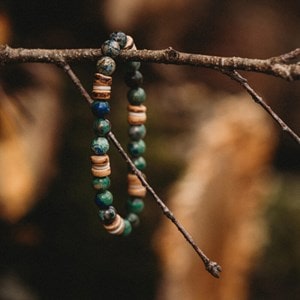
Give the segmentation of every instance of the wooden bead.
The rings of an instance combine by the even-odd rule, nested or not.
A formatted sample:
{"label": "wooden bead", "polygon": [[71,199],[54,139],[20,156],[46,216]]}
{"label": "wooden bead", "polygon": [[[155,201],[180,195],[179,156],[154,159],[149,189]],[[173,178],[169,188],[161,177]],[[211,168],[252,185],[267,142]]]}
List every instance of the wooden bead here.
{"label": "wooden bead", "polygon": [[139,178],[134,174],[130,174],[129,172],[128,177],[128,193],[130,196],[141,197],[145,197],[146,193],[146,189],[142,184]]}
{"label": "wooden bead", "polygon": [[137,50],[136,46],[135,46],[133,38],[131,36],[127,35],[127,39],[126,46],[125,44],[124,50]]}
{"label": "wooden bead", "polygon": [[95,73],[94,78],[94,82],[100,85],[107,86],[111,86],[112,84],[112,78],[111,76],[107,76],[103,74],[99,73]]}
{"label": "wooden bead", "polygon": [[146,106],[142,105],[134,106],[136,105],[128,105],[128,123],[131,125],[141,125],[145,123],[147,119],[146,113],[147,109]]}
{"label": "wooden bead", "polygon": [[111,171],[109,157],[108,155],[93,155],[89,158],[91,158],[92,166],[91,171],[93,176],[98,177],[105,177],[110,175],[111,173]]}
{"label": "wooden bead", "polygon": [[110,99],[111,93],[112,76],[107,76],[100,73],[96,73],[95,75],[95,79],[93,85],[92,95],[94,99],[105,100],[106,100]]}
{"label": "wooden bead", "polygon": [[104,225],[104,227],[110,234],[121,235],[124,231],[125,227],[125,223],[123,218],[118,214],[117,214],[114,220],[111,224],[107,225]]}

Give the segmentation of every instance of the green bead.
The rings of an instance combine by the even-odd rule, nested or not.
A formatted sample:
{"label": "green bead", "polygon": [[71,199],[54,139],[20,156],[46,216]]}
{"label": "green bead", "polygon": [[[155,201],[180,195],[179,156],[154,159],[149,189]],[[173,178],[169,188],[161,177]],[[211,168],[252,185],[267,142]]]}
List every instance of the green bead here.
{"label": "green bead", "polygon": [[105,56],[103,57],[97,61],[97,66],[96,64],[97,70],[98,72],[104,75],[108,75],[109,76],[113,74],[116,68],[116,64],[114,60],[110,57],[109,56]]}
{"label": "green bead", "polygon": [[137,158],[135,158],[132,160],[134,164],[137,169],[142,171],[143,170],[146,168],[146,163],[145,159],[141,156]]}
{"label": "green bead", "polygon": [[136,71],[132,72],[127,72],[125,76],[125,81],[126,85],[132,88],[135,88],[141,85],[142,85],[143,81],[143,76],[140,71]]}
{"label": "green bead", "polygon": [[138,140],[140,141],[134,141],[129,143],[128,146],[128,150],[131,155],[131,156],[135,157],[139,157],[141,155],[145,152],[146,146],[145,142],[142,140]]}
{"label": "green bead", "polygon": [[95,201],[98,206],[102,209],[105,209],[113,203],[113,196],[111,192],[107,190],[101,193],[97,193],[96,196]]}
{"label": "green bead", "polygon": [[125,236],[126,236],[130,234],[132,230],[132,226],[130,222],[129,221],[125,219],[124,221],[125,225],[124,231],[123,231],[122,235]]}
{"label": "green bead", "polygon": [[139,105],[143,103],[146,99],[146,94],[143,88],[139,87],[131,89],[130,89],[127,94],[127,98],[130,104],[133,105]]}
{"label": "green bead", "polygon": [[103,191],[109,188],[110,186],[110,178],[108,177],[94,177],[92,182],[94,189],[99,190],[103,190]]}
{"label": "green bead", "polygon": [[104,155],[109,149],[109,144],[107,139],[103,137],[97,137],[99,138],[95,138],[92,142],[92,146],[91,147],[95,154],[98,155]]}
{"label": "green bead", "polygon": [[138,215],[137,215],[134,213],[130,213],[128,214],[126,219],[130,222],[133,227],[137,227],[140,223],[140,219],[139,219]]}
{"label": "green bead", "polygon": [[139,70],[139,69],[141,65],[141,63],[136,61],[131,61],[127,63],[127,70],[128,72],[132,72],[138,70]]}
{"label": "green bead", "polygon": [[111,129],[111,124],[109,120],[100,118],[98,119],[96,119],[94,123],[94,131],[97,136],[102,136],[102,137],[106,135]]}
{"label": "green bead", "polygon": [[127,202],[127,208],[128,212],[132,213],[136,213],[137,214],[141,212],[144,208],[144,203],[143,199],[139,198],[132,198],[130,197]]}
{"label": "green bead", "polygon": [[144,138],[146,134],[146,127],[142,124],[143,125],[131,126],[129,127],[128,134],[131,139],[132,140],[137,141]]}
{"label": "green bead", "polygon": [[114,220],[117,214],[116,210],[113,206],[109,206],[108,208],[104,210],[100,210],[98,214],[100,219],[103,223],[107,225],[112,223]]}

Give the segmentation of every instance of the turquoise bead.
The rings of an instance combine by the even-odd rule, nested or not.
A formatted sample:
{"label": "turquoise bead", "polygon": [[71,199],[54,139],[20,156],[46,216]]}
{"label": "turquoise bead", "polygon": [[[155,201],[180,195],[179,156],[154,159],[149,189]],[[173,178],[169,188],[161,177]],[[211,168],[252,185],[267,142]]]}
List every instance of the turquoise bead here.
{"label": "turquoise bead", "polygon": [[129,127],[128,134],[132,141],[137,141],[144,138],[146,134],[146,127],[142,124],[143,125],[131,126]]}
{"label": "turquoise bead", "polygon": [[109,143],[107,139],[103,137],[97,137],[92,141],[92,145],[91,147],[95,154],[98,155],[102,155],[106,154],[106,153],[109,149]]}
{"label": "turquoise bead", "polygon": [[139,69],[141,65],[141,63],[136,61],[131,61],[127,63],[127,70],[128,72],[132,72],[138,70],[139,70]]}
{"label": "turquoise bead", "polygon": [[91,109],[94,115],[99,118],[104,118],[108,113],[109,115],[110,110],[110,106],[108,102],[104,101],[94,101],[91,105]]}
{"label": "turquoise bead", "polygon": [[124,231],[123,231],[122,235],[125,236],[126,236],[130,234],[132,230],[132,226],[130,222],[129,221],[125,219],[124,221],[125,225]]}
{"label": "turquoise bead", "polygon": [[146,99],[146,94],[143,88],[139,87],[131,89],[130,89],[127,94],[127,98],[130,104],[133,105],[139,105],[143,103]]}
{"label": "turquoise bead", "polygon": [[132,160],[136,168],[141,171],[145,169],[147,164],[146,163],[145,159],[141,156],[137,158],[135,158]]}
{"label": "turquoise bead", "polygon": [[132,157],[138,157],[144,153],[146,149],[146,145],[144,141],[142,140],[138,140],[140,141],[133,141],[128,144],[128,150]]}
{"label": "turquoise bead", "polygon": [[132,88],[135,88],[139,86],[143,83],[143,77],[142,73],[138,71],[133,71],[135,72],[127,72],[125,76],[125,81],[126,85]]}
{"label": "turquoise bead", "polygon": [[101,221],[106,225],[108,225],[112,223],[116,217],[117,213],[115,208],[113,206],[109,206],[107,209],[103,210],[99,210],[99,212],[98,214]]}
{"label": "turquoise bead", "polygon": [[94,131],[96,135],[101,137],[105,136],[109,131],[110,133],[111,128],[111,124],[109,120],[101,118],[97,119],[96,119],[94,123]]}
{"label": "turquoise bead", "polygon": [[99,190],[103,190],[103,191],[109,188],[110,186],[110,178],[108,177],[94,177],[92,182],[94,189]]}
{"label": "turquoise bead", "polygon": [[128,212],[132,213],[136,213],[137,214],[141,212],[144,208],[144,203],[143,199],[139,198],[136,198],[130,197],[127,202],[127,208]]}
{"label": "turquoise bead", "polygon": [[97,66],[96,64],[97,70],[98,72],[104,75],[108,75],[109,76],[113,74],[116,68],[116,64],[114,60],[110,57],[109,56],[105,56],[103,57],[97,61]]}
{"label": "turquoise bead", "polygon": [[102,209],[107,209],[113,202],[113,196],[111,192],[107,190],[101,193],[97,193],[96,197],[95,198],[95,202],[99,208],[100,207]]}
{"label": "turquoise bead", "polygon": [[111,39],[114,40],[119,43],[121,49],[124,48],[127,42],[127,35],[125,33],[121,32],[113,32],[110,36]]}
{"label": "turquoise bead", "polygon": [[137,227],[140,223],[140,219],[139,219],[138,215],[137,215],[134,213],[130,213],[128,214],[126,219],[130,222],[133,227]]}
{"label": "turquoise bead", "polygon": [[101,49],[103,54],[108,56],[113,57],[113,58],[118,56],[120,52],[120,46],[118,42],[114,40],[107,40],[102,44]]}

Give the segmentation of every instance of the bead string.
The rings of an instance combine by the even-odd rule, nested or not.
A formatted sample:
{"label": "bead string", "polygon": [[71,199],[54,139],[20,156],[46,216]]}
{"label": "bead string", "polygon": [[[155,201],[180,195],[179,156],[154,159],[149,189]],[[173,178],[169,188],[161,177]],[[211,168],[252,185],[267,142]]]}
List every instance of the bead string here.
{"label": "bead string", "polygon": [[[99,208],[99,217],[102,222],[105,229],[111,234],[127,236],[139,222],[138,214],[143,210],[144,206],[143,198],[146,196],[146,189],[141,183],[137,176],[131,172],[128,173],[128,186],[127,217],[123,218],[119,215],[116,209],[113,205],[113,195],[109,190],[110,184],[110,180],[109,176],[111,172],[109,157],[106,153],[109,151],[109,143],[106,135],[110,132],[111,128],[110,121],[106,118],[110,111],[109,101],[111,96],[112,76],[116,68],[116,64],[113,58],[117,57],[121,49],[136,49],[133,39],[121,32],[115,32],[110,35],[110,40],[105,41],[101,47],[104,56],[97,62],[97,72],[94,76],[94,80],[92,94],[94,101],[91,105],[91,109],[96,118],[94,125],[94,131],[96,135],[92,143],[91,149],[95,153],[91,157],[93,181],[93,186],[96,191],[95,203]],[[139,170],[143,170],[146,166],[146,162],[142,156],[145,150],[145,144],[143,140],[146,133],[144,124],[146,120],[146,107],[142,104],[146,98],[145,92],[140,86],[143,80],[143,75],[139,72],[140,62],[132,62],[128,64],[125,79],[126,84],[130,87],[127,97],[129,102],[128,109],[129,136],[131,140],[128,146],[129,153],[133,160],[135,165]]]}

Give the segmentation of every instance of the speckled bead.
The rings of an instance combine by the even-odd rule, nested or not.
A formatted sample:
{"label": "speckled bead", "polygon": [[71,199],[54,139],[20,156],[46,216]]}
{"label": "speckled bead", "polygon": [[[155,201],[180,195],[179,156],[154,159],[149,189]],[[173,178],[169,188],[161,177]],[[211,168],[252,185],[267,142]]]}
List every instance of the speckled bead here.
{"label": "speckled bead", "polygon": [[117,57],[120,53],[120,44],[116,41],[111,39],[106,41],[102,44],[101,49],[103,54],[109,56],[113,58]]}
{"label": "speckled bead", "polygon": [[141,72],[137,71],[132,71],[134,72],[127,72],[125,76],[125,81],[126,85],[132,88],[136,88],[142,84],[143,82],[143,76]]}
{"label": "speckled bead", "polygon": [[99,118],[104,118],[108,113],[109,115],[110,110],[110,106],[108,102],[104,101],[94,101],[91,105],[91,109],[94,115]]}
{"label": "speckled bead", "polygon": [[101,58],[100,58],[97,63],[96,68],[97,66],[97,71],[102,74],[107,75],[109,76],[113,74],[116,68],[116,64],[114,60],[110,57],[109,56],[105,56]]}
{"label": "speckled bead", "polygon": [[101,209],[107,209],[113,202],[113,196],[111,192],[107,190],[104,191],[96,194],[95,201],[96,205]]}
{"label": "speckled bead", "polygon": [[92,183],[94,189],[98,191],[103,191],[107,190],[110,186],[110,178],[108,177],[94,177]]}
{"label": "speckled bead", "polygon": [[127,42],[127,35],[125,33],[121,32],[114,32],[110,35],[110,39],[117,41],[119,44],[121,49],[124,48]]}
{"label": "speckled bead", "polygon": [[131,126],[130,126],[128,130],[128,134],[131,140],[136,141],[137,141],[144,138],[146,135],[146,127],[142,124],[143,125]]}
{"label": "speckled bead", "polygon": [[130,104],[133,105],[139,105],[143,103],[146,99],[146,94],[143,88],[139,87],[131,89],[130,89],[127,94],[127,98]]}
{"label": "speckled bead", "polygon": [[146,167],[147,165],[145,160],[141,155],[140,157],[134,158],[133,157],[132,161],[137,169],[141,171],[143,171]]}
{"label": "speckled bead", "polygon": [[121,235],[124,231],[125,227],[125,223],[123,218],[118,214],[117,214],[114,220],[111,224],[107,225],[104,225],[104,227],[110,234]]}
{"label": "speckled bead", "polygon": [[140,223],[140,221],[139,216],[134,213],[129,213],[126,218],[130,223],[131,223],[132,227],[137,227]]}
{"label": "speckled bead", "polygon": [[146,189],[142,184],[137,176],[137,175],[128,173],[128,193],[130,196],[137,197],[141,197],[141,198],[145,197],[146,193]]}
{"label": "speckled bead", "polygon": [[91,148],[96,155],[102,155],[106,154],[106,153],[109,149],[109,143],[107,139],[103,137],[97,137],[92,142],[92,144]]}
{"label": "speckled bead", "polygon": [[125,224],[124,230],[122,234],[122,236],[127,236],[131,233],[132,229],[132,227],[131,223],[127,220],[125,218],[124,222],[124,226]]}
{"label": "speckled bead", "polygon": [[131,125],[141,125],[145,123],[147,119],[147,115],[146,114],[147,109],[146,106],[142,105],[136,106],[132,105],[128,105],[127,110],[128,108],[128,123]]}
{"label": "speckled bead", "polygon": [[131,156],[134,157],[138,157],[142,155],[145,151],[146,149],[146,145],[144,141],[142,140],[138,140],[140,141],[133,141],[128,144],[128,150]]}
{"label": "speckled bead", "polygon": [[110,225],[115,219],[117,215],[116,209],[112,206],[110,206],[105,210],[99,210],[99,214],[98,212],[99,217],[103,224],[108,225]]}
{"label": "speckled bead", "polygon": [[109,131],[110,133],[111,128],[111,124],[109,120],[107,119],[99,118],[94,121],[94,131],[96,135],[101,137],[105,136]]}
{"label": "speckled bead", "polygon": [[111,173],[111,171],[109,157],[108,155],[94,155],[89,158],[91,158],[92,166],[91,171],[93,176],[98,177],[105,177],[110,175]]}
{"label": "speckled bead", "polygon": [[144,203],[143,199],[134,197],[130,197],[127,202],[127,208],[128,212],[138,214],[142,211],[143,211],[144,207]]}

